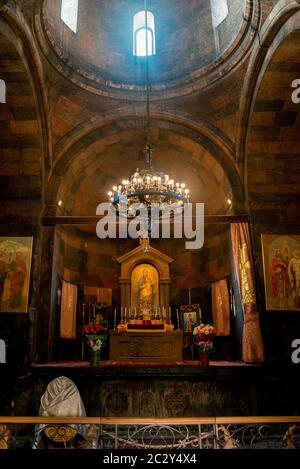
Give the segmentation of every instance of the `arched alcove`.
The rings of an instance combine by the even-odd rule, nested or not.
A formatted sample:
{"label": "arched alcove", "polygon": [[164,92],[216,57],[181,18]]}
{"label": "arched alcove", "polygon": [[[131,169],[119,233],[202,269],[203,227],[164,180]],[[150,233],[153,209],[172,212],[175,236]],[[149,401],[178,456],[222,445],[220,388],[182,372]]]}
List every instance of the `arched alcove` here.
{"label": "arched alcove", "polygon": [[[48,187],[48,208],[54,207],[53,215],[81,219],[95,216],[98,203],[108,201],[107,193],[114,184],[129,176],[137,167],[143,168],[145,164],[143,150],[145,142],[144,120],[130,115],[127,119],[108,119],[101,124],[93,123],[92,129],[82,127],[67,137],[58,148],[55,165]],[[176,115],[173,119],[169,115],[169,120],[153,119],[150,131],[150,138],[154,145],[154,167],[165,172],[175,179],[179,178],[190,187],[192,203],[204,202],[207,215],[233,215],[243,208],[243,194],[239,176],[227,147],[210,129],[205,132],[196,131],[197,125],[184,126],[180,121],[180,116]],[[113,239],[100,240],[96,237],[96,222],[91,224],[61,225],[56,227],[55,257],[54,270],[57,282],[64,280],[76,284],[81,291],[85,285],[111,289],[113,301],[117,308],[130,306],[130,271],[123,275],[116,260],[137,248],[138,240],[124,239],[121,243]],[[218,279],[230,277],[231,273],[229,224],[221,225],[206,225],[204,248],[188,251],[185,247],[185,239],[151,239],[151,246],[168,257],[173,258],[172,253],[177,252],[167,276],[160,271],[164,293],[161,305],[167,308],[170,304],[175,315],[175,304],[187,303],[188,288],[191,289],[193,301],[201,303],[203,307],[203,317],[211,321],[210,284]],[[145,256],[139,258],[139,262],[150,260]],[[114,313],[109,310],[110,319]],[[58,208],[57,201],[62,202]]]}

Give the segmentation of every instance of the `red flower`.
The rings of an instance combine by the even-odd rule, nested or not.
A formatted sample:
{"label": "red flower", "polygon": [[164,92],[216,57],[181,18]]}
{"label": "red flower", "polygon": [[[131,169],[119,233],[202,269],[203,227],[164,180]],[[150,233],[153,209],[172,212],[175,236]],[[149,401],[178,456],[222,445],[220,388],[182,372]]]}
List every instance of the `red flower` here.
{"label": "red flower", "polygon": [[84,334],[89,335],[87,334],[94,335],[100,335],[106,331],[108,331],[108,327],[105,325],[104,325],[97,320],[95,319],[90,323],[83,326],[83,330]]}

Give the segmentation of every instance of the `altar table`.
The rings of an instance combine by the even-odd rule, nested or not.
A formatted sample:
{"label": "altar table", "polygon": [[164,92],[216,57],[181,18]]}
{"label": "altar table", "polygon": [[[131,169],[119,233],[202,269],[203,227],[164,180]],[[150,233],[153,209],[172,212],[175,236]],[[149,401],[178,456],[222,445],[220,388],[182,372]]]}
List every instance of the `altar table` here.
{"label": "altar table", "polygon": [[114,331],[111,332],[110,337],[110,360],[127,361],[138,361],[142,360],[146,362],[151,361],[178,361],[182,360],[182,331],[178,330],[171,332],[164,332],[158,331],[152,332],[127,332],[121,333]]}

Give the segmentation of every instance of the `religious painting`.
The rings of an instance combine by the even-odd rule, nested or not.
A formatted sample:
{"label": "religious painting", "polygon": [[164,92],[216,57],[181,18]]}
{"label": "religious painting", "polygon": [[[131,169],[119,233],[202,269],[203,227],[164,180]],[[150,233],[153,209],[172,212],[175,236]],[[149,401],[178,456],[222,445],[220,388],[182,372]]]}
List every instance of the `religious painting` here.
{"label": "religious painting", "polygon": [[193,305],[184,305],[180,307],[181,318],[181,322],[183,330],[183,332],[190,333],[192,333],[194,328],[195,327],[200,324],[201,312],[201,310],[199,304],[195,304]]}
{"label": "religious painting", "polygon": [[266,306],[266,310],[282,310],[280,311],[293,310],[300,311],[300,235],[283,235],[265,234],[261,236],[262,242],[263,265]]}
{"label": "religious painting", "polygon": [[33,237],[0,237],[0,312],[11,313],[26,313],[28,309],[28,304],[31,266]]}
{"label": "religious painting", "polygon": [[131,276],[131,307],[135,309],[140,314],[146,315],[154,312],[159,305],[159,277],[158,272],[154,266],[150,264],[143,263],[136,266],[133,270]]}

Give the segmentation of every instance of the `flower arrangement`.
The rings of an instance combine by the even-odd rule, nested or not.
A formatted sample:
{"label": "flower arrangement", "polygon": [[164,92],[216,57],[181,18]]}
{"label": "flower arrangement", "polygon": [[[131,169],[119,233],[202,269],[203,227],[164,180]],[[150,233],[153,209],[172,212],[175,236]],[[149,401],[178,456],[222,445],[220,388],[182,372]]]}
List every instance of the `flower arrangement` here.
{"label": "flower arrangement", "polygon": [[201,324],[195,327],[193,331],[193,334],[195,339],[195,343],[197,347],[208,355],[213,352],[215,351],[214,345],[213,342],[216,331],[214,327],[213,326],[209,324],[204,325],[206,324],[201,323]]}
{"label": "flower arrangement", "polygon": [[101,314],[97,314],[94,320],[88,324],[84,325],[83,330],[87,340],[90,349],[92,365],[96,366],[99,364],[100,360],[101,351],[106,341],[108,333],[108,321],[104,320]]}
{"label": "flower arrangement", "polygon": [[[101,322],[97,321],[97,316],[92,322],[86,325],[83,326],[85,335],[90,336],[106,335],[108,330],[108,326],[107,321],[102,320]],[[93,337],[88,337],[91,338]]]}

